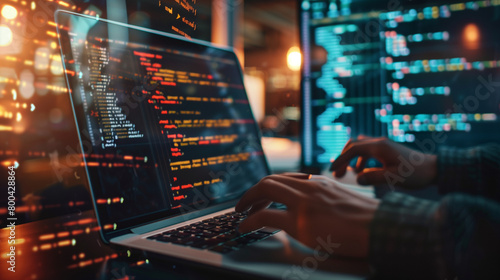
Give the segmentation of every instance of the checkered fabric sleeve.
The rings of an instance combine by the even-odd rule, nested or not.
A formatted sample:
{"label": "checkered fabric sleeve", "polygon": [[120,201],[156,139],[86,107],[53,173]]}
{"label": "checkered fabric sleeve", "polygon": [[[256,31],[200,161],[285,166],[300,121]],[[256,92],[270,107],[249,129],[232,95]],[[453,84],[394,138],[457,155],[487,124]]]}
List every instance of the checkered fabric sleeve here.
{"label": "checkered fabric sleeve", "polygon": [[[416,198],[393,192],[386,195],[381,202],[370,228],[370,263],[377,279],[419,279],[424,276],[428,279],[444,279],[445,271],[442,255],[442,246],[439,219],[435,218],[440,203]],[[433,272],[431,277],[429,270]]]}
{"label": "checkered fabric sleeve", "polygon": [[375,279],[497,279],[500,272],[500,203],[482,197],[456,193],[447,195],[439,202],[428,201],[397,193],[389,193],[382,200],[370,228],[370,259]]}
{"label": "checkered fabric sleeve", "polygon": [[481,146],[468,149],[461,149],[444,147],[439,150],[438,157],[438,181],[440,192],[443,194],[455,192],[461,192],[481,196],[500,201],[500,145],[491,144]]}

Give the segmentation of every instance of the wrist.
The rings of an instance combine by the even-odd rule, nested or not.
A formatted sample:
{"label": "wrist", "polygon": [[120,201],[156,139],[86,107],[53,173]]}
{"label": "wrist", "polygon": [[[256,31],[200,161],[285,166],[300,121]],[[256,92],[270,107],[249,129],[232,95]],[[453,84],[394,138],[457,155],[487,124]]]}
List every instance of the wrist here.
{"label": "wrist", "polygon": [[377,199],[373,199],[370,203],[367,204],[368,207],[365,210],[365,216],[364,225],[361,231],[361,240],[360,238],[361,243],[362,251],[359,257],[365,258],[369,256],[370,246],[370,230],[372,226],[373,221],[374,223],[376,213],[379,208],[381,201]]}
{"label": "wrist", "polygon": [[439,257],[440,243],[439,228],[437,214],[439,203],[393,192],[385,195],[376,213],[371,225],[370,232],[369,257],[372,267],[377,278],[389,278],[393,279],[406,273],[413,275],[420,275],[424,271],[437,271],[439,263],[434,261]]}
{"label": "wrist", "polygon": [[427,176],[428,180],[428,184],[432,184],[437,183],[438,173],[437,155],[436,155],[431,154],[427,155],[427,167],[426,169],[428,173]]}

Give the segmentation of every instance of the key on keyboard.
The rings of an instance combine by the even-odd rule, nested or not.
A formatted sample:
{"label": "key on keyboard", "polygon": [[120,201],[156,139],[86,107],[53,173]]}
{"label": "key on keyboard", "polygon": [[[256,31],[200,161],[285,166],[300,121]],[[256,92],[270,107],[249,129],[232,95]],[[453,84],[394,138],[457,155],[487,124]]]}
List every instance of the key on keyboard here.
{"label": "key on keyboard", "polygon": [[278,232],[277,230],[260,229],[246,234],[242,234],[237,231],[238,224],[247,217],[246,213],[231,212],[223,215],[218,216],[185,226],[170,230],[148,237],[148,239],[154,240],[160,242],[170,243],[202,249],[206,249],[223,254],[228,253],[253,243],[257,241],[262,240]]}

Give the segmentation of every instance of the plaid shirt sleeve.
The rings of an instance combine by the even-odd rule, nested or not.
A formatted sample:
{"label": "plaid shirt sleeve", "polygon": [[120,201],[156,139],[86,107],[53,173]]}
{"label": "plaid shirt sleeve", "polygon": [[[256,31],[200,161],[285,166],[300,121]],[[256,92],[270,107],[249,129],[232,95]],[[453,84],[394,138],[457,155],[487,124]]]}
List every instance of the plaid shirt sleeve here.
{"label": "plaid shirt sleeve", "polygon": [[397,193],[389,193],[383,199],[376,213],[370,228],[370,259],[375,279],[491,279],[500,273],[500,204],[482,197],[456,193],[447,195],[439,202],[428,201]]}
{"label": "plaid shirt sleeve", "polygon": [[438,156],[438,181],[440,192],[443,194],[455,192],[462,192],[482,196],[500,201],[500,146],[495,144],[491,144],[467,149],[461,149],[445,147],[440,149]]}
{"label": "plaid shirt sleeve", "polygon": [[[424,276],[428,279],[444,279],[445,272],[442,255],[442,246],[439,221],[437,214],[439,203],[420,199],[398,193],[392,192],[385,196],[376,212],[370,228],[370,263],[376,279],[419,279]],[[422,274],[430,271],[434,272],[431,278],[430,273]]]}

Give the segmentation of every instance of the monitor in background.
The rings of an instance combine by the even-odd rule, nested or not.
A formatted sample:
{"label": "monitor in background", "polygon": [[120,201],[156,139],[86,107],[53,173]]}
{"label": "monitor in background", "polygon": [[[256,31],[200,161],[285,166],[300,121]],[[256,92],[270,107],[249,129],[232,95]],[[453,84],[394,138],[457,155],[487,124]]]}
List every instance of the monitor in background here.
{"label": "monitor in background", "polygon": [[499,97],[500,75],[500,39],[494,27],[500,25],[500,1],[460,2],[456,1],[372,1],[339,0],[335,1],[300,1],[301,38],[304,61],[302,76],[302,165],[304,170],[313,172],[321,170],[339,155],[349,138],[361,135],[376,136],[385,136],[390,139],[430,153],[436,152],[438,145],[468,146],[500,140],[498,129]]}

